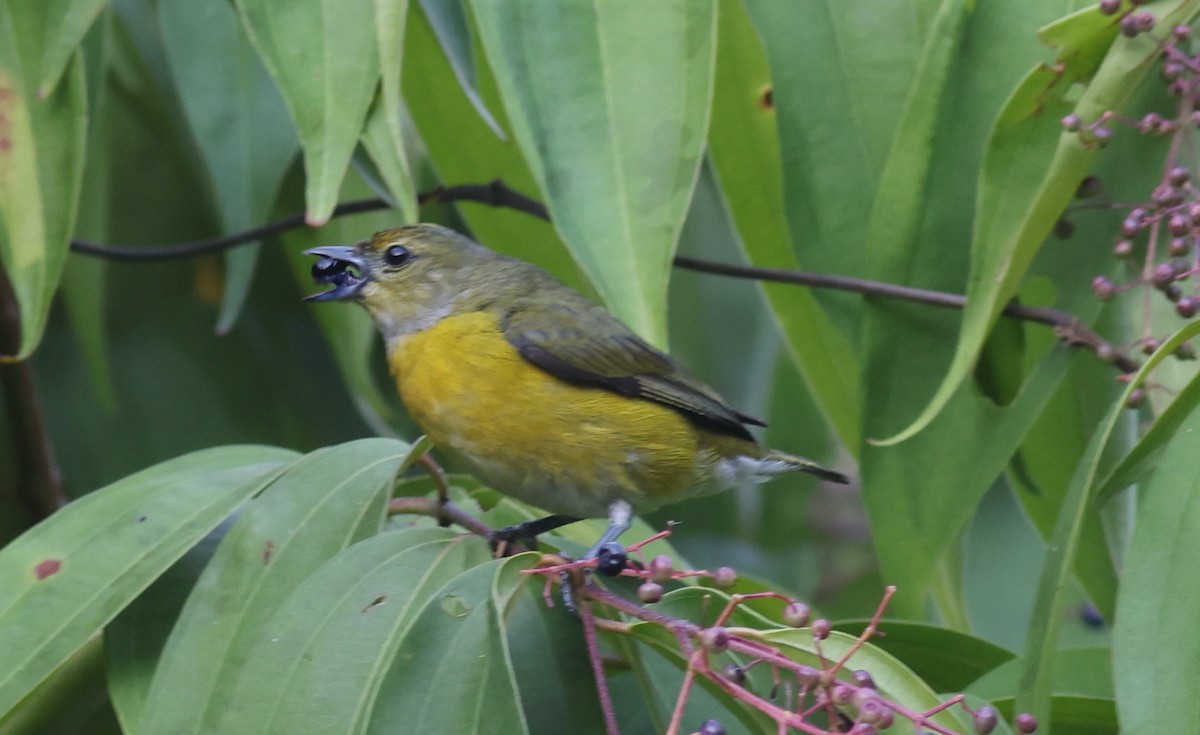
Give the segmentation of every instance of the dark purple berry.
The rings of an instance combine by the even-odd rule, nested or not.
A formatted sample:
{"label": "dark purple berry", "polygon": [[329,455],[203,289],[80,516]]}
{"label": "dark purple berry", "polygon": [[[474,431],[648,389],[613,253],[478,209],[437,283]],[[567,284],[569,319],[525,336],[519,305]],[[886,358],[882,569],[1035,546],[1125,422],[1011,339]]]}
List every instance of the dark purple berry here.
{"label": "dark purple berry", "polygon": [[714,719],[710,719],[703,724],[698,732],[698,735],[726,735],[727,731],[720,722]]}
{"label": "dark purple berry", "polygon": [[1121,0],[1101,0],[1099,4],[1099,9],[1102,14],[1109,15],[1114,15],[1120,10],[1121,4]]}
{"label": "dark purple berry", "polygon": [[1200,309],[1200,301],[1192,296],[1182,296],[1175,302],[1175,308],[1180,317],[1187,318],[1192,318]]}
{"label": "dark purple berry", "polygon": [[1070,132],[1075,132],[1080,130],[1083,123],[1081,118],[1077,115],[1072,113],[1061,118],[1060,122],[1064,129]]}
{"label": "dark purple berry", "polygon": [[1083,179],[1077,188],[1076,194],[1076,198],[1085,199],[1093,197],[1099,194],[1103,188],[1101,179],[1097,176],[1091,175]]}
{"label": "dark purple berry", "polygon": [[1168,247],[1168,251],[1171,256],[1176,258],[1180,258],[1189,254],[1191,250],[1191,239],[1187,237],[1175,237],[1171,239]]}
{"label": "dark purple berry", "polygon": [[744,669],[740,666],[730,663],[723,668],[722,673],[727,680],[736,684],[742,686],[746,683],[747,677]]}
{"label": "dark purple berry", "polygon": [[1130,257],[1133,252],[1133,242],[1127,239],[1120,239],[1114,245],[1113,252],[1116,257],[1120,259],[1125,259]]}
{"label": "dark purple berry", "polygon": [[1061,218],[1056,221],[1054,228],[1054,235],[1060,239],[1069,239],[1074,232],[1074,224],[1065,218]]}
{"label": "dark purple berry", "polygon": [[1172,34],[1173,40],[1179,43],[1185,42],[1189,40],[1192,32],[1190,27],[1186,25],[1176,25],[1172,30]]}
{"label": "dark purple berry", "polygon": [[1167,299],[1173,303],[1178,301],[1182,296],[1182,291],[1180,287],[1177,283],[1170,283],[1164,290]]}
{"label": "dark purple berry", "polygon": [[1168,228],[1171,234],[1177,237],[1181,237],[1187,233],[1190,227],[1190,219],[1182,214],[1174,214],[1169,217],[1168,222]]}
{"label": "dark purple berry", "polygon": [[1156,19],[1153,13],[1146,11],[1131,14],[1135,24],[1140,32],[1147,32],[1153,29],[1156,23]]}
{"label": "dark purple berry", "polygon": [[865,670],[855,670],[852,675],[854,683],[860,687],[873,690],[876,689],[876,685],[870,673]]}
{"label": "dark purple berry", "polygon": [[1101,125],[1092,129],[1092,134],[1093,138],[1098,145],[1103,147],[1109,143],[1113,137],[1113,132],[1111,128]]}
{"label": "dark purple berry", "polygon": [[1162,69],[1162,77],[1168,81],[1173,81],[1182,77],[1187,69],[1180,61],[1169,60],[1164,62]]}
{"label": "dark purple berry", "polygon": [[809,688],[817,684],[820,678],[820,671],[811,666],[805,665],[800,665],[795,672],[797,680],[802,687]]}
{"label": "dark purple berry", "polygon": [[1096,355],[1101,361],[1110,364],[1116,361],[1117,354],[1115,348],[1109,343],[1103,342],[1096,346]]}
{"label": "dark purple berry", "polygon": [[1136,37],[1141,31],[1132,14],[1128,14],[1121,18],[1119,25],[1122,34],[1130,38]]}
{"label": "dark purple berry", "polygon": [[1174,266],[1171,263],[1167,262],[1158,264],[1153,271],[1152,282],[1157,288],[1164,289],[1174,280],[1176,274]]}
{"label": "dark purple berry", "polygon": [[1141,406],[1146,397],[1146,391],[1140,387],[1133,390],[1126,400],[1126,408],[1135,409]]}
{"label": "dark purple berry", "polygon": [[1029,713],[1019,713],[1014,720],[1014,724],[1018,733],[1022,735],[1030,735],[1037,730],[1037,721],[1035,716]]}
{"label": "dark purple berry", "polygon": [[1138,124],[1138,130],[1144,134],[1152,134],[1158,132],[1160,126],[1164,119],[1159,113],[1151,112],[1146,114]]}
{"label": "dark purple berry", "polygon": [[1160,344],[1158,340],[1154,338],[1147,338],[1142,344],[1142,352],[1147,355],[1153,354],[1158,348]]}
{"label": "dark purple berry", "polygon": [[1188,208],[1188,216],[1193,224],[1200,225],[1200,204],[1192,203]]}
{"label": "dark purple berry", "polygon": [[1188,169],[1180,166],[1175,166],[1168,173],[1168,181],[1175,186],[1183,186],[1190,179],[1190,173]]}
{"label": "dark purple berry", "polygon": [[1187,361],[1196,360],[1197,357],[1196,350],[1190,342],[1186,342],[1179,345],[1173,354],[1177,359]]}
{"label": "dark purple berry", "polygon": [[596,571],[604,576],[613,577],[617,576],[626,568],[627,556],[624,548],[618,542],[609,542],[602,546],[596,554]]}
{"label": "dark purple berry", "polygon": [[1127,236],[1132,236],[1138,233],[1142,227],[1142,220],[1131,215],[1123,220],[1121,226],[1122,232]]}
{"label": "dark purple berry", "polygon": [[998,721],[998,717],[996,709],[989,705],[983,705],[976,710],[973,716],[972,721],[974,732],[978,735],[989,735],[994,729]]}
{"label": "dark purple berry", "polygon": [[855,694],[854,688],[848,685],[838,683],[833,689],[831,694],[833,702],[844,705],[849,703]]}

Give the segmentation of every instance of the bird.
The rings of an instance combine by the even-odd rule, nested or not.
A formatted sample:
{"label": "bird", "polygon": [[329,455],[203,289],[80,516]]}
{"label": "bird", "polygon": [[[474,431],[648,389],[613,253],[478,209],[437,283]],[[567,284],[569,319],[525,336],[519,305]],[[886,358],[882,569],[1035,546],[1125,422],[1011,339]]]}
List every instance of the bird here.
{"label": "bird", "polygon": [[761,446],[746,427],[764,423],[733,408],[721,395],[600,306],[534,264],[500,254],[447,227],[422,223],[384,230],[356,244],[315,247],[304,252],[317,258],[311,271],[315,283],[328,288],[305,298],[312,301],[354,301],[365,307],[385,341],[387,361],[401,399],[416,424],[444,454],[496,491],[547,511],[549,516],[502,530],[504,540],[525,539],[584,518],[607,518],[610,523],[587,557],[610,548],[631,525],[633,514],[793,472],[804,472],[835,483],[849,482],[846,476],[807,459]]}

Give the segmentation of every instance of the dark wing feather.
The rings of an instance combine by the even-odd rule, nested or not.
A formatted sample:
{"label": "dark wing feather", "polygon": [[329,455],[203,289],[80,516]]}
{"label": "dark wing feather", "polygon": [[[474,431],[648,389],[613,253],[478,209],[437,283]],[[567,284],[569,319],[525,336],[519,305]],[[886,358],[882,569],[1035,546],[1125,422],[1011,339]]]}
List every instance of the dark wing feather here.
{"label": "dark wing feather", "polygon": [[742,424],[749,423],[763,425],[761,421],[737,412],[715,391],[683,369],[669,357],[641,339],[616,318],[576,294],[571,294],[568,302],[548,305],[525,299],[505,314],[501,325],[505,337],[526,360],[560,378],[571,382],[599,386],[623,395],[648,399],[679,411],[691,419],[718,431],[752,441],[753,437]]}

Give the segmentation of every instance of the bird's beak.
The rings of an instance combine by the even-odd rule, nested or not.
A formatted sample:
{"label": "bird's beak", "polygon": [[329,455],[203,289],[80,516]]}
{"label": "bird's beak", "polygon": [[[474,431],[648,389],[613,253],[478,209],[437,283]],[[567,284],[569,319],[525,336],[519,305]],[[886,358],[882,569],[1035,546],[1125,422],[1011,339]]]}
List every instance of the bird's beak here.
{"label": "bird's beak", "polygon": [[306,250],[305,254],[320,257],[312,266],[311,273],[315,283],[319,285],[332,285],[331,289],[304,297],[308,301],[323,301],[340,300],[355,297],[367,281],[366,261],[361,257],[354,246],[323,246]]}

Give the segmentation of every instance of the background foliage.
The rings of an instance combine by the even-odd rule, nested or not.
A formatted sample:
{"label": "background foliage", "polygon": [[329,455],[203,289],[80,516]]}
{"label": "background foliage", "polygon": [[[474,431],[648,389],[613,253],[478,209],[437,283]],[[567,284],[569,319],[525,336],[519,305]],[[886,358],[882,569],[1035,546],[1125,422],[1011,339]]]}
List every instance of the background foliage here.
{"label": "background foliage", "polygon": [[[1200,655],[1195,572],[1196,371],[1169,356],[1198,329],[1131,294],[1104,306],[1090,287],[1094,274],[1122,272],[1110,254],[1121,211],[1072,212],[1070,239],[1050,236],[1086,175],[1100,176],[1110,201],[1142,202],[1162,180],[1168,155],[1195,166],[1191,130],[1154,138],[1120,127],[1109,146],[1062,129],[1060,118],[1176,111],[1157,77],[1163,39],[1200,12],[1198,0],[1148,1],[1157,30],[1130,37],[1094,4],[1071,0],[791,3],[778,0],[620,0],[551,4],[502,0],[235,0],[0,0],[0,256],[6,278],[0,490],[0,733],[345,731],[512,732],[604,731],[579,628],[563,610],[545,610],[530,556],[492,561],[484,542],[383,513],[388,495],[424,492],[429,483],[406,474],[417,433],[390,390],[373,327],[356,308],[299,303],[311,288],[305,247],[358,240],[378,229],[421,220],[448,223],[498,250],[533,261],[600,300],[749,413],[769,419],[764,442],[839,466],[857,479],[849,491],[786,478],[758,491],[696,500],[647,520],[683,520],[670,542],[692,568],[724,566],[809,601],[844,632],[858,632],[888,583],[898,585],[889,636],[864,649],[868,667],[897,667],[895,694],[919,702],[953,691],[1039,716],[1043,732],[1195,731],[1200,713],[1192,688]],[[679,687],[681,662],[644,623],[630,641],[608,641],[632,670],[609,672],[623,731],[663,730]],[[674,255],[865,278],[968,295],[964,312],[849,293],[727,279],[670,268]],[[1009,300],[1068,311],[1116,345],[1137,339],[1148,318],[1159,347],[1133,382],[1088,351],[1070,349],[1045,325],[999,317]],[[140,247],[233,233],[299,211],[309,226],[213,256],[123,263],[69,252],[70,238]],[[553,223],[480,203],[418,203],[418,191],[497,179],[546,203]],[[714,689],[691,697],[685,727],[716,716],[732,731],[775,732],[774,726]],[[457,498],[498,526],[534,513],[456,478]],[[390,210],[331,218],[337,202],[383,196]],[[599,526],[582,524],[547,542],[577,554]],[[362,597],[380,585],[400,591],[365,625]],[[1159,389],[1135,413],[1123,407],[1149,370]],[[662,603],[670,612],[696,613],[694,589]],[[60,490],[75,501],[46,519]]]}

